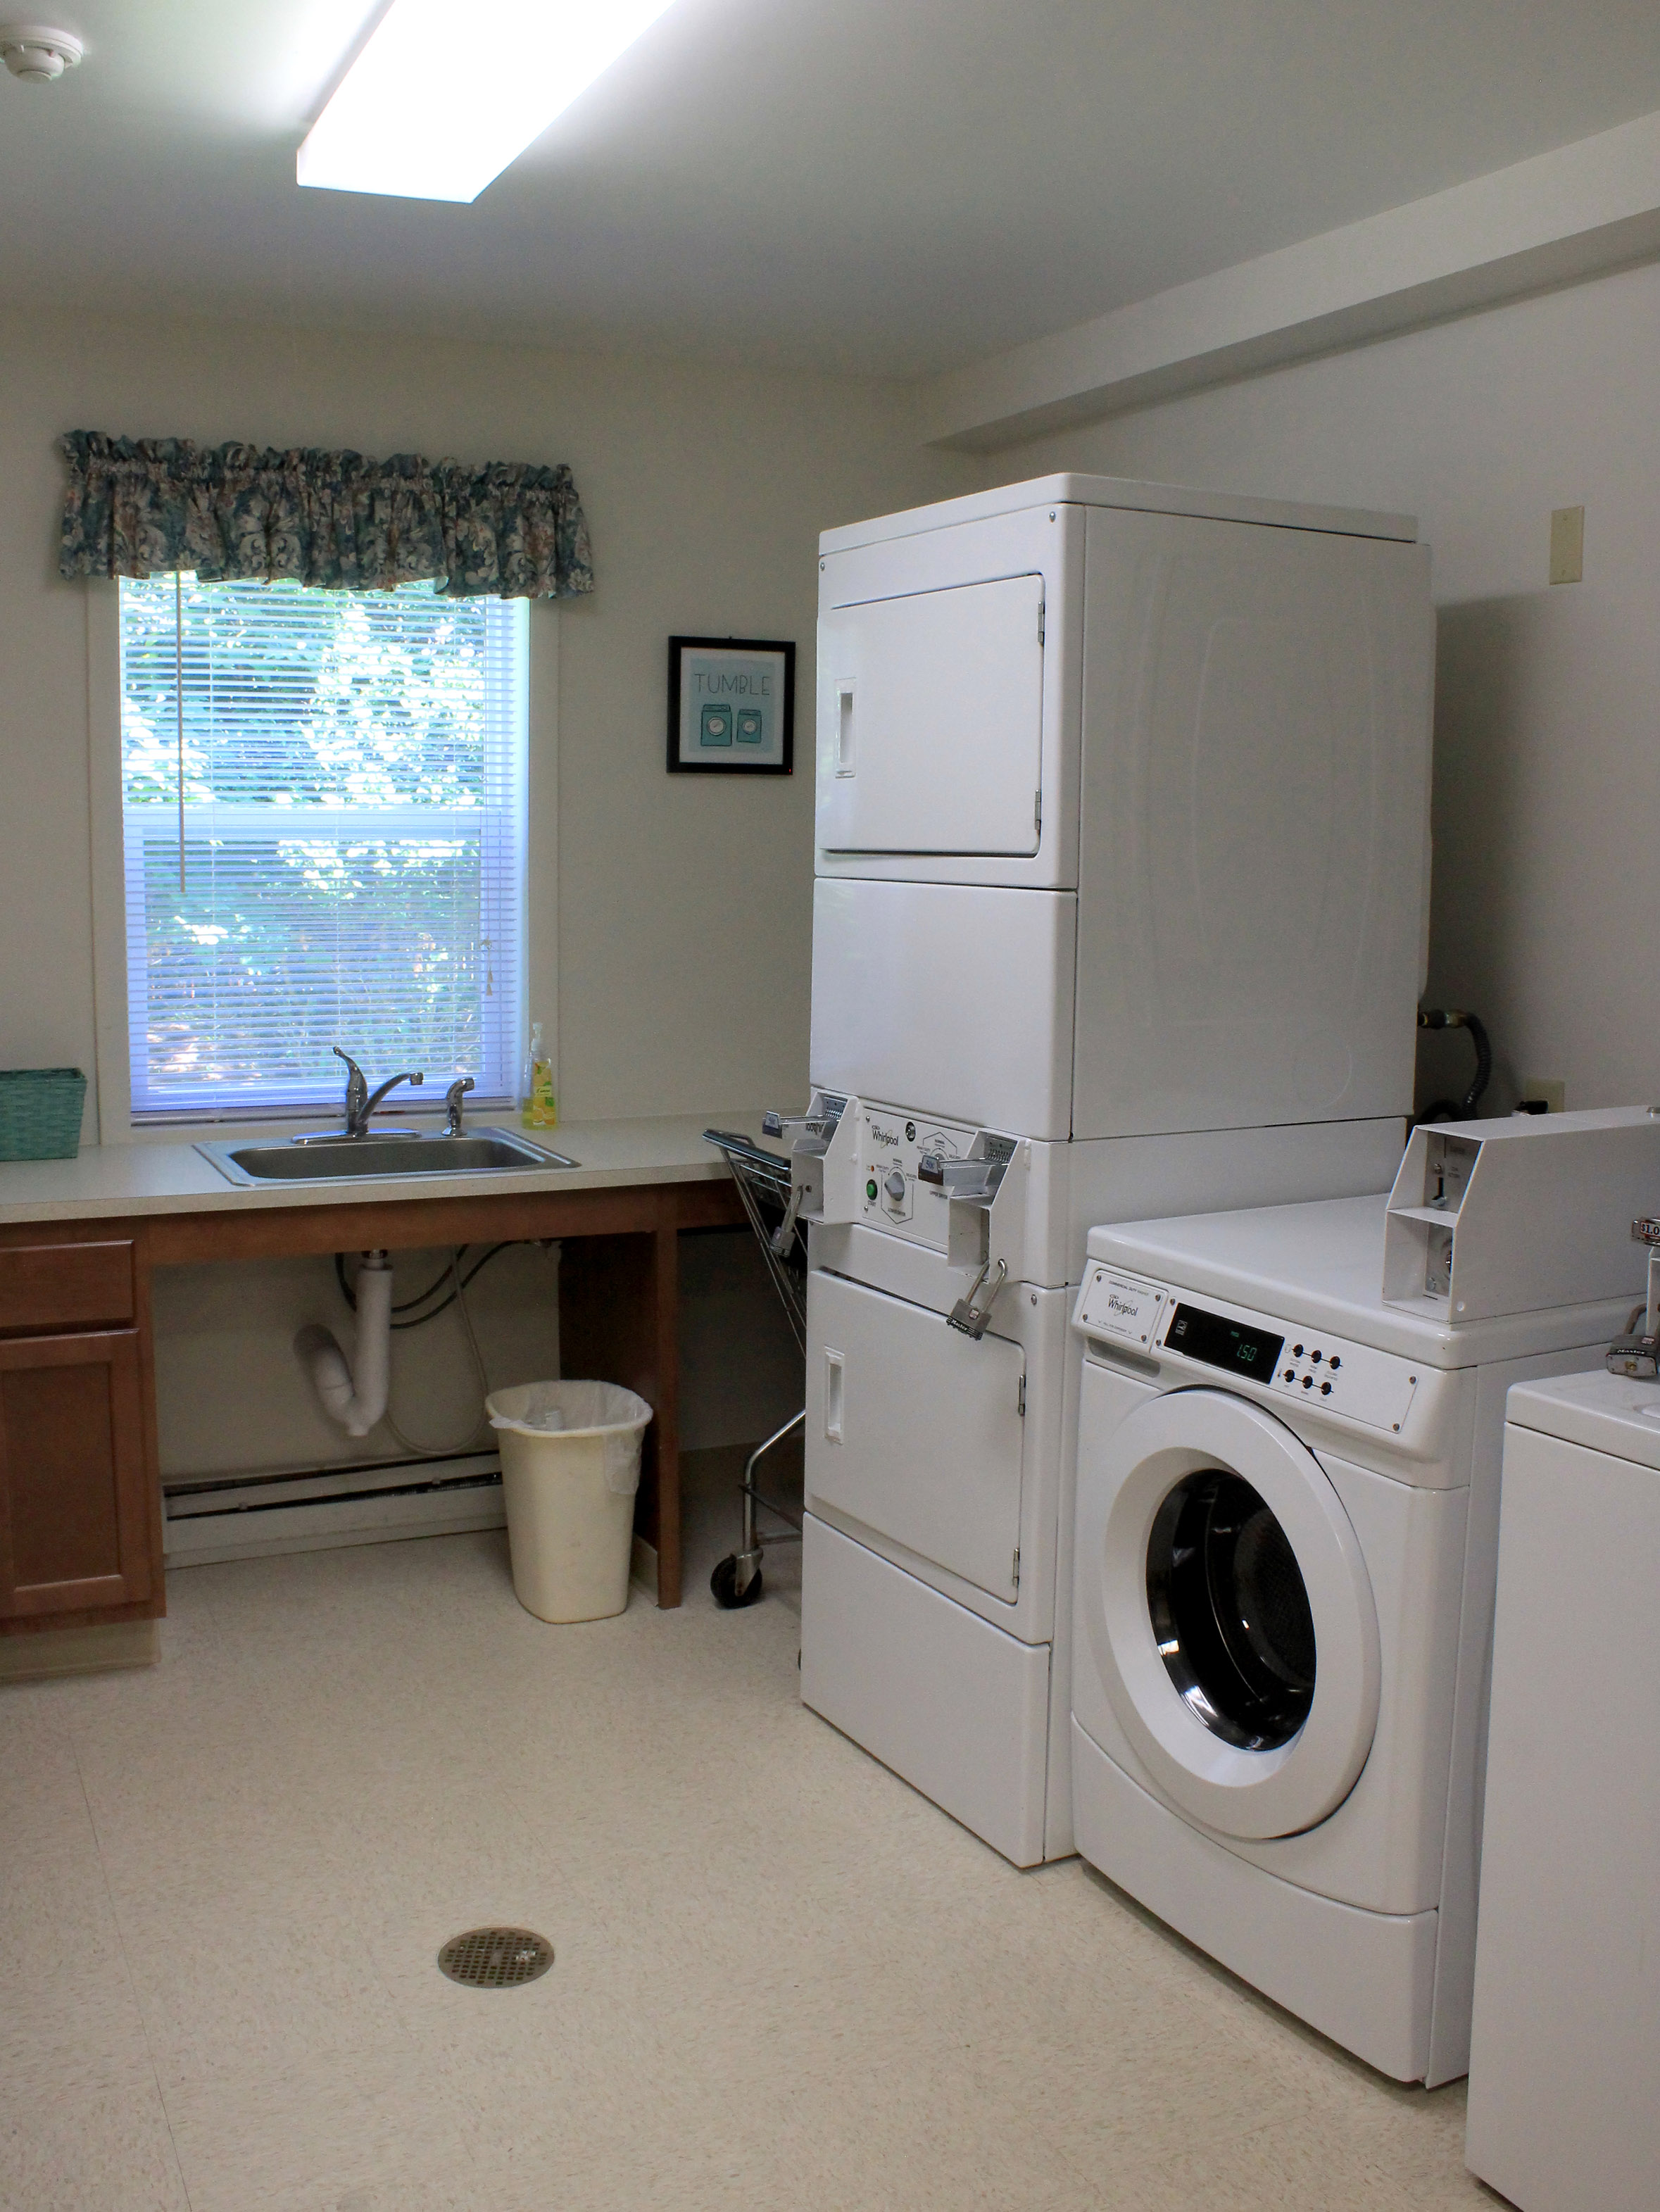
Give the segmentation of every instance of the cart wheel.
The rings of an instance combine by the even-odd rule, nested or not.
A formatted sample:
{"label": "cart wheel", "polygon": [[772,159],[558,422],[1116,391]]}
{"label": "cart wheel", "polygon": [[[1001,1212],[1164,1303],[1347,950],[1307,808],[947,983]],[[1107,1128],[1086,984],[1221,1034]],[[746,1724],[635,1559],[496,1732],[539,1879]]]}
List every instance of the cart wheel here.
{"label": "cart wheel", "polygon": [[723,1609],[738,1609],[756,1604],[763,1594],[763,1571],[758,1568],[747,1588],[740,1593],[737,1588],[738,1561],[736,1555],[728,1555],[715,1566],[710,1577],[710,1588],[717,1606]]}

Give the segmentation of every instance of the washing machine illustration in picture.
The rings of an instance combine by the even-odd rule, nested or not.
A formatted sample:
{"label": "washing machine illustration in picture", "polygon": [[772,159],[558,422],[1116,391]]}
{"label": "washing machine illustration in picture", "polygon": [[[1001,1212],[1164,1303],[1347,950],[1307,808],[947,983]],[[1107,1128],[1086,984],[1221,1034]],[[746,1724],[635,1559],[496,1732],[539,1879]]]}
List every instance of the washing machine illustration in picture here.
{"label": "washing machine illustration in picture", "polygon": [[[1573,1304],[1548,1284],[1540,1309],[1457,1316],[1455,1297],[1383,1297],[1387,1199],[1383,1195],[1096,1229],[1073,1316],[1079,1346],[1071,1735],[1074,1832],[1082,1856],[1159,1917],[1257,1988],[1389,2075],[1435,2084],[1467,2069],[1480,1843],[1480,1792],[1505,1392],[1511,1382],[1598,1364],[1633,1267],[1609,1234],[1605,1297]],[[1409,1231],[1427,1209],[1395,1206]]]}

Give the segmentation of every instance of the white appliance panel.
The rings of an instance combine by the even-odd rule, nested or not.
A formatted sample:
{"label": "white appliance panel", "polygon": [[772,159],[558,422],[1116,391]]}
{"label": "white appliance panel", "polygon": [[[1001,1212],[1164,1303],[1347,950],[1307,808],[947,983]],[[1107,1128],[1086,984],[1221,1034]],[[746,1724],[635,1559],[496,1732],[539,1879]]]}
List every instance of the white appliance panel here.
{"label": "white appliance panel", "polygon": [[1086,1859],[1211,1956],[1386,2075],[1406,2082],[1423,2079],[1428,2061],[1430,2000],[1435,1963],[1437,1916],[1433,1910],[1403,1916],[1371,1911],[1308,1892],[1249,1864],[1170,1812],[1128,1777],[1074,1721],[1072,1730],[1073,1824],[1078,1847]]}
{"label": "white appliance panel", "polygon": [[[921,1158],[932,1152],[950,1160],[966,1159],[979,1133],[975,1127],[900,1109],[879,1108],[861,1103],[858,1218],[862,1224],[944,1255],[947,1249],[948,1199],[942,1186],[921,1182],[917,1172]],[[967,1286],[965,1282],[954,1290],[950,1303]]]}
{"label": "white appliance panel", "polygon": [[1037,853],[1041,823],[1044,586],[1042,575],[1026,574],[835,608],[822,616],[818,631],[818,837],[822,848],[840,852],[1015,854]]}
{"label": "white appliance panel", "polygon": [[1582,1340],[1578,1347],[1484,1364],[1475,1370],[1469,1455],[1469,1522],[1464,1569],[1432,2039],[1430,2084],[1457,2077],[1468,2070],[1480,1876],[1492,1643],[1505,1407],[1513,1384],[1576,1374],[1600,1363],[1606,1345],[1624,1318],[1609,1328],[1597,1327],[1595,1307],[1578,1310]]}
{"label": "white appliance panel", "polygon": [[[1308,1404],[1398,1437],[1406,1427],[1420,1381],[1411,1362],[1323,1331],[1285,1325],[1270,1332],[1259,1356],[1260,1372],[1246,1372],[1242,1378],[1269,1389],[1288,1407]],[[1225,1322],[1231,1317],[1213,1315],[1213,1309],[1172,1292],[1152,1336],[1155,1344],[1175,1357],[1183,1354],[1185,1337],[1209,1316]],[[1079,1307],[1080,1324],[1089,1327],[1089,1292]],[[1267,1357],[1277,1335],[1278,1348]]]}
{"label": "white appliance panel", "polygon": [[1064,471],[1018,482],[824,531],[819,538],[819,553],[833,558],[1007,518],[1038,508],[1095,507],[1203,517],[1235,523],[1270,525],[1280,528],[1414,541],[1418,533],[1415,517],[1399,514],[1275,501],[1188,485]]}
{"label": "white appliance panel", "polygon": [[806,1478],[807,1503],[827,1507],[1012,1605],[1018,1595],[1025,1426],[1025,1356],[1020,1346],[991,1333],[974,1342],[934,1313],[842,1279],[814,1273],[809,1279]]}
{"label": "white appliance panel", "polygon": [[1073,1130],[1085,1138],[1389,1115],[1410,1110],[1417,994],[1425,930],[1432,630],[1424,547],[1164,516],[1091,511],[1088,522],[1078,1010]]}
{"label": "white appliance panel", "polygon": [[1072,1035],[1077,900],[1074,894],[986,887],[820,878],[815,884],[810,1074],[815,1085],[881,1100],[927,1100],[933,1114],[1023,1136],[1057,1140],[1070,1134]]}
{"label": "white appliance panel", "polygon": [[[1660,2169],[1660,2103],[1655,2097],[1660,1905],[1655,1881],[1655,1836],[1660,1830],[1660,1756],[1657,1753],[1653,1688],[1660,1667],[1654,1595],[1660,1559],[1660,1391],[1602,1372],[1513,1392],[1503,1450],[1503,1490],[1466,2151],[1474,2171],[1527,2212],[1652,2212]],[[1593,1449],[1583,1439],[1601,1431],[1613,1449]]]}
{"label": "white appliance panel", "polygon": [[1046,1855],[1045,1794],[1049,1761],[1048,1718],[1051,1657],[1049,1644],[1025,1645],[808,1513],[804,1528],[800,1690],[804,1702],[1019,1868],[1040,1863]]}
{"label": "white appliance panel", "polygon": [[[1027,1145],[1025,1256],[1011,1274],[1037,1286],[1076,1281],[1086,1239],[1100,1224],[1145,1216],[1152,1207],[1161,1217],[1183,1210],[1198,1215],[1269,1202],[1317,1201],[1380,1192],[1389,1182],[1401,1153],[1402,1122],[1398,1120],[1110,1139],[1085,1144],[1031,1141]],[[861,1279],[879,1279],[871,1273],[878,1245],[912,1239],[884,1209],[863,1197],[870,1177],[862,1161],[851,1207],[854,1221],[813,1227],[811,1232],[814,1264]],[[900,1282],[880,1279],[880,1286],[945,1310],[969,1288],[972,1271],[925,1270]],[[900,1104],[873,1109],[946,1132],[971,1125],[953,1124],[918,1106]],[[915,1233],[920,1260],[939,1253],[938,1237],[923,1248],[917,1224],[927,1220],[915,1207],[904,1231]],[[1383,1199],[1373,1200],[1381,1251]],[[1605,1334],[1613,1334],[1623,1319],[1623,1310]]]}

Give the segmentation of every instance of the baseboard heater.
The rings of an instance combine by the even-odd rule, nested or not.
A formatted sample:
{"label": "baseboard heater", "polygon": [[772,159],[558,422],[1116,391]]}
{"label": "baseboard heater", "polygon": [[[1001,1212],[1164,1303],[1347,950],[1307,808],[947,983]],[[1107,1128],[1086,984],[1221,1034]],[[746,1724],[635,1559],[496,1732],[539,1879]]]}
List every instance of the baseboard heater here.
{"label": "baseboard heater", "polygon": [[165,1559],[171,1568],[499,1527],[505,1522],[499,1455],[491,1450],[441,1458],[370,1462],[344,1467],[185,1480],[163,1485]]}

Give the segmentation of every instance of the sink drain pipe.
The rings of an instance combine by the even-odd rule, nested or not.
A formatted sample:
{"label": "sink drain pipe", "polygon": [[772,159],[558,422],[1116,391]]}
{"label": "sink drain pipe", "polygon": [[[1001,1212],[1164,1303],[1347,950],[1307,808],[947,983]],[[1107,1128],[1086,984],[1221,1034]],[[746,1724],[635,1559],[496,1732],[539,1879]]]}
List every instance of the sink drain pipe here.
{"label": "sink drain pipe", "polygon": [[387,1409],[390,1374],[390,1336],[393,1273],[385,1249],[366,1254],[356,1283],[356,1321],[355,1373],[331,1331],[319,1323],[307,1323],[297,1332],[292,1346],[295,1355],[307,1371],[324,1412],[355,1438],[368,1435],[383,1418]]}

